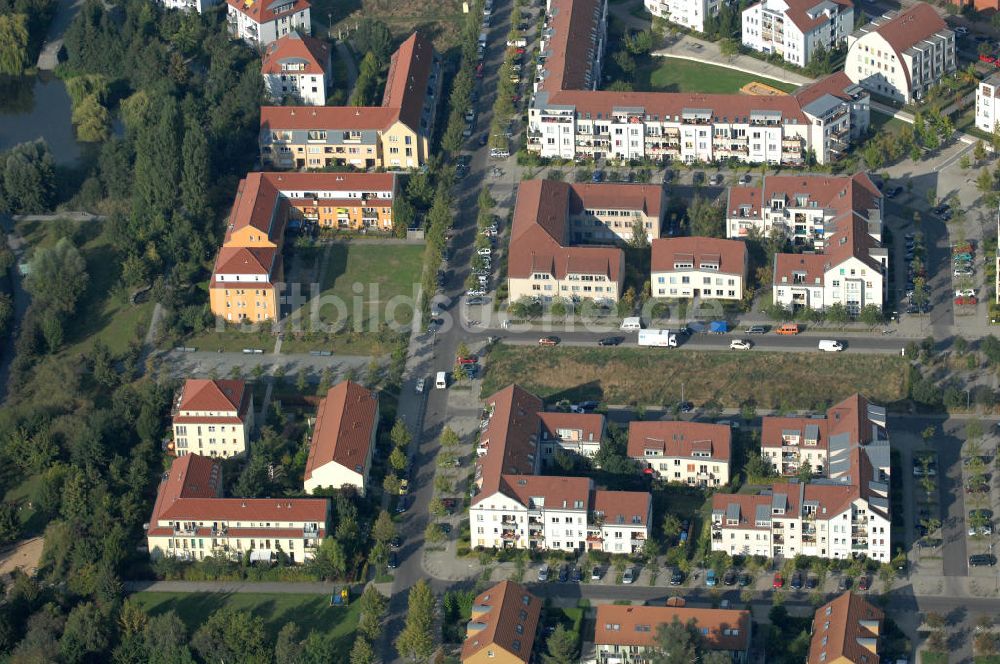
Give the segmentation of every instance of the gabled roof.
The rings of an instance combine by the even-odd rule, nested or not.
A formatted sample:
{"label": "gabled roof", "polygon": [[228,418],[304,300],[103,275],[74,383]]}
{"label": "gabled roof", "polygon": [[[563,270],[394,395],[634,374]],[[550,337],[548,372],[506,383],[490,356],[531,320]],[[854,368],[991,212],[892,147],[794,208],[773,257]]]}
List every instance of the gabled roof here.
{"label": "gabled roof", "polygon": [[183,385],[177,409],[184,411],[207,411],[239,413],[246,408],[248,392],[244,380],[234,380],[187,379]]}
{"label": "gabled roof", "polygon": [[[828,420],[824,418],[764,416],[762,420],[761,447],[781,447],[784,434],[793,434],[800,437],[799,446],[805,449],[827,450],[829,445]],[[803,440],[810,435],[814,436],[816,443],[812,445],[805,445]]]}
{"label": "gabled roof", "polygon": [[594,490],[591,495],[591,512],[603,514],[603,522],[605,526],[622,525],[647,527],[651,513],[651,494],[646,492]]}
{"label": "gabled roof", "polygon": [[604,415],[592,413],[570,413],[543,411],[538,413],[541,429],[542,439],[558,439],[557,430],[562,429],[578,430],[580,434],[580,442],[587,442],[600,443],[605,427]]}
{"label": "gabled roof", "polygon": [[781,0],[788,7],[783,12],[788,19],[805,35],[809,34],[812,30],[831,21],[830,12],[835,16],[838,12],[853,8],[852,0]]}
{"label": "gabled roof", "polygon": [[277,190],[264,174],[255,172],[249,174],[239,182],[232,209],[229,217],[224,241],[228,241],[232,234],[244,228],[251,227],[263,233],[274,243],[279,243],[284,232],[285,218]]}
{"label": "gabled roof", "polygon": [[382,104],[383,107],[399,109],[399,119],[414,131],[420,130],[420,120],[424,105],[428,83],[433,66],[434,50],[431,42],[415,31],[408,39],[403,42],[391,58]]}
{"label": "gabled roof", "polygon": [[937,33],[948,29],[947,25],[932,5],[922,2],[914,4],[907,9],[884,21],[884,17],[877,17],[872,21],[873,31],[879,34],[896,51],[897,55]]}
{"label": "gabled roof", "polygon": [[575,183],[570,185],[570,214],[581,214],[586,209],[614,209],[641,212],[651,217],[659,218],[662,214],[662,206],[664,194],[663,186],[632,183]]}
{"label": "gabled roof", "polygon": [[680,421],[631,421],[628,427],[628,456],[637,459],[647,458],[646,450],[657,450],[658,456],[691,458],[696,451],[708,451],[714,460],[730,461],[732,432],[729,426],[715,424]]}
{"label": "gabled roof", "polygon": [[676,618],[682,625],[694,620],[696,629],[702,634],[707,647],[712,650],[744,652],[748,650],[751,638],[750,611],[742,610],[698,608],[671,606],[632,606],[604,604],[597,607],[594,643],[599,646],[608,645],[650,647],[655,645],[659,625],[670,625]]}
{"label": "gabled roof", "polygon": [[275,248],[259,247],[229,247],[223,246],[220,250],[213,271],[213,275],[224,274],[253,275],[264,275],[273,276],[273,269],[277,252]]}
{"label": "gabled roof", "polygon": [[474,601],[471,619],[467,626],[467,634],[461,652],[462,661],[466,661],[488,646],[504,650],[519,661],[527,663],[530,659],[542,605],[541,601],[526,590],[524,586],[510,581],[502,581],[477,596]]}
{"label": "gabled roof", "polygon": [[[262,64],[262,74],[267,75],[271,74],[278,75],[285,73],[297,75],[327,75],[326,69],[330,60],[330,48],[327,43],[309,36],[304,36],[293,30],[289,33],[268,44],[263,55]],[[282,64],[303,64],[303,69],[287,72],[282,69]]]}
{"label": "gabled roof", "polygon": [[513,278],[526,278],[537,272],[551,274],[557,280],[574,273],[602,275],[615,283],[620,279],[623,253],[620,248],[607,246],[575,246],[570,243],[568,230],[569,216],[570,184],[546,180],[526,180],[519,185],[508,253],[508,275]]}
{"label": "gabled roof", "polygon": [[500,491],[530,509],[537,509],[543,506],[548,509],[587,510],[592,483],[590,479],[585,477],[573,477],[505,474],[501,476]]}
{"label": "gabled roof", "polygon": [[[713,515],[719,515],[722,519],[721,528],[755,529],[770,530],[771,508],[773,501],[773,496],[765,493],[752,495],[742,494],[721,494],[715,493],[712,498]],[[766,520],[759,526],[757,522],[757,516],[760,511],[762,516],[766,514]],[[726,523],[726,519],[733,519],[738,522],[734,526]],[[780,518],[791,515],[776,515]]]}
{"label": "gabled roof", "polygon": [[[808,253],[800,254],[778,253],[775,257],[775,262],[773,272],[773,283],[775,287],[797,286],[822,287],[826,270],[827,258],[822,254]],[[795,279],[796,274],[802,279],[797,283]]]}
{"label": "gabled roof", "polygon": [[675,270],[674,265],[678,260],[692,262],[694,270],[698,270],[701,263],[710,262],[718,265],[717,272],[721,274],[737,274],[744,278],[747,265],[747,245],[744,241],[702,237],[676,237],[672,238],[660,238],[652,240],[651,259],[651,272],[671,272]]}
{"label": "gabled roof", "polygon": [[826,664],[844,659],[852,664],[879,664],[880,659],[877,653],[878,638],[884,616],[883,611],[871,604],[865,599],[848,591],[815,611],[808,660],[808,664]]}
{"label": "gabled roof", "polygon": [[229,5],[250,18],[260,25],[291,14],[300,12],[310,8],[310,3],[306,0],[226,0]]}
{"label": "gabled roof", "polygon": [[328,106],[317,107],[271,106],[262,106],[260,110],[261,114],[260,125],[262,131],[297,130],[326,130],[330,131],[369,130],[383,131],[389,129],[399,118],[399,109],[386,107]]}
{"label": "gabled roof", "polygon": [[330,463],[335,463],[353,472],[364,474],[373,432],[377,426],[378,394],[353,381],[343,381],[330,389],[319,405],[304,476],[306,480],[310,479],[314,471]]}
{"label": "gabled roof", "polygon": [[540,428],[538,414],[544,407],[541,399],[516,385],[510,385],[486,399],[487,407],[492,411],[487,426],[480,434],[480,444],[487,443],[487,453],[476,461],[479,467],[480,492],[472,499],[473,504],[502,489],[502,474],[530,475],[535,472],[538,451],[537,447]]}

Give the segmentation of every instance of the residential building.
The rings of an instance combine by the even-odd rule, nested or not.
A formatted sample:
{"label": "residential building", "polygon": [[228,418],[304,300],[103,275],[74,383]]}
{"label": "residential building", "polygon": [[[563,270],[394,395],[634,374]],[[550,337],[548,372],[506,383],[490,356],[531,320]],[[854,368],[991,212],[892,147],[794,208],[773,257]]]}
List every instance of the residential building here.
{"label": "residential building", "polygon": [[529,664],[542,609],[542,602],[519,584],[511,581],[502,581],[483,592],[475,598],[461,653],[461,664]]}
{"label": "residential building", "polygon": [[222,498],[222,469],[219,460],[192,453],[175,459],[161,481],[147,531],[148,548],[152,559],[168,556],[188,560],[200,560],[211,556],[239,560],[248,554],[251,561],[272,561],[285,554],[291,563],[300,563],[310,560],[326,534],[330,516],[328,499],[250,498]]}
{"label": "residential building", "polygon": [[227,21],[230,33],[236,38],[241,39],[253,46],[263,48],[279,38],[297,31],[307,35],[311,34],[310,4],[308,0],[227,0]]}
{"label": "residential building", "polygon": [[868,455],[856,446],[848,454],[843,465],[845,469],[836,479],[824,478],[802,482],[798,480],[777,483],[756,495],[714,495],[713,501],[711,545],[713,551],[722,551],[732,555],[759,555],[771,558],[790,558],[800,554],[832,559],[845,559],[861,555],[880,562],[888,562],[891,556],[889,490],[887,475],[872,465]]}
{"label": "residential building", "polygon": [[241,380],[187,379],[176,397],[172,414],[173,440],[168,446],[176,456],[183,456],[189,453],[195,453],[203,456],[227,458],[243,454],[249,447],[250,436],[254,426],[254,404],[252,390]]}
{"label": "residential building", "polygon": [[885,408],[872,404],[858,393],[829,408],[823,416],[797,417],[766,416],[762,418],[761,453],[764,460],[770,463],[778,475],[797,476],[807,464],[815,475],[823,477],[836,477],[842,470],[840,460],[847,457],[851,449],[858,447],[864,448],[874,466],[889,475],[889,442],[887,433]]}
{"label": "residential building", "polygon": [[776,54],[789,63],[802,67],[807,66],[819,47],[829,52],[845,43],[854,26],[854,9],[852,0],[763,0],[742,11],[742,42],[744,46],[763,53]]}
{"label": "residential building", "polygon": [[881,635],[884,612],[867,601],[865,597],[847,591],[815,611],[812,627],[810,647],[807,662],[811,664],[879,664],[879,640]]}
{"label": "residential building", "polygon": [[359,494],[364,495],[368,489],[370,469],[375,448],[379,416],[379,399],[377,393],[353,381],[345,380],[330,388],[319,404],[304,475],[304,490],[310,494],[321,488],[342,488],[346,486],[353,486]]}
{"label": "residential building", "polygon": [[1000,73],[995,73],[979,82],[976,95],[976,127],[989,134],[993,134],[1000,123]]}
{"label": "residential building", "polygon": [[544,463],[552,464],[558,452],[572,453],[592,459],[599,451],[605,430],[605,418],[602,414],[586,413],[538,412],[541,428],[541,458]]}
{"label": "residential building", "polygon": [[620,297],[624,272],[624,252],[616,246],[579,245],[575,243],[571,229],[570,215],[573,186],[567,183],[545,180],[526,180],[518,188],[508,252],[508,279],[509,299],[513,302],[524,297],[538,298],[544,301],[559,297],[569,300],[590,299],[614,303]]}
{"label": "residential building", "polygon": [[264,51],[262,66],[262,74],[267,94],[273,103],[279,104],[286,100],[309,105],[322,106],[326,104],[326,93],[331,81],[331,46],[325,42],[293,31],[267,45]]}
{"label": "residential building", "polygon": [[743,298],[748,266],[748,253],[746,244],[737,240],[730,240],[702,237],[675,237],[657,239],[652,242],[651,257],[651,294],[658,298],[692,298],[734,300],[739,301]]}
{"label": "residential building", "polygon": [[856,315],[867,306],[882,308],[886,300],[888,249],[881,247],[880,241],[870,234],[870,225],[858,217],[850,217],[837,223],[835,232],[827,238],[824,253],[780,253],[775,255],[773,270],[773,302],[793,312],[803,308],[823,310],[835,304],[842,304],[849,315]]}
{"label": "residential building", "polygon": [[705,19],[718,15],[720,7],[720,0],[644,0],[644,6],[653,15],[697,32],[705,32]]}
{"label": "residential building", "polygon": [[202,13],[210,9],[218,4],[220,0],[160,0],[166,9],[185,10],[193,10]]}
{"label": "residential building", "polygon": [[900,13],[890,12],[875,18],[848,37],[848,53],[843,70],[849,78],[871,92],[906,103],[923,98],[929,89],[940,82],[943,77],[956,71],[955,34],[948,27],[932,5],[919,1]]}
{"label": "residential building", "polygon": [[209,291],[211,312],[231,322],[258,322],[278,319],[280,294],[283,283],[282,249],[285,228],[313,222],[322,228],[362,231],[392,232],[393,227],[392,206],[398,190],[397,176],[389,173],[325,173],[253,172],[240,182],[227,225],[225,237],[214,267]]}
{"label": "residential building", "polygon": [[660,185],[600,183],[595,184],[569,183],[570,202],[569,217],[573,242],[612,244],[631,242],[636,235],[637,223],[642,230],[648,243],[661,236],[663,220],[666,209],[665,189]]}
{"label": "residential building", "polygon": [[627,455],[641,463],[645,472],[665,481],[693,486],[714,487],[727,485],[730,479],[731,467],[732,434],[730,426],[725,425],[680,421],[631,421],[629,425]]}
{"label": "residential building", "polygon": [[[640,552],[648,536],[651,516],[651,495],[647,492],[608,491],[595,489],[592,480],[585,477],[538,476],[540,458],[539,443],[542,439],[544,405],[541,399],[514,384],[487,398],[477,451],[474,492],[469,512],[471,543],[473,547],[540,549],[571,551],[597,550],[628,554]],[[563,427],[585,429],[590,426],[585,419],[578,424],[563,420]]]}
{"label": "residential building", "polygon": [[856,216],[869,224],[869,234],[881,239],[883,195],[866,172],[850,176],[818,175],[780,175],[764,176],[760,187],[736,186],[728,190],[726,208],[726,237],[744,239],[753,234],[765,239],[778,232],[796,245],[821,250],[826,246],[827,234],[835,231],[840,221]]}
{"label": "residential building", "polygon": [[1000,11],[1000,0],[950,0],[951,4],[960,7],[972,6],[975,10],[980,12],[989,10],[996,11]]}
{"label": "residential building", "polygon": [[596,607],[596,612],[594,641],[597,664],[647,664],[650,660],[648,650],[658,645],[656,640],[659,626],[672,624],[675,620],[684,625],[693,622],[696,631],[700,633],[706,648],[711,651],[720,651],[730,655],[733,664],[744,664],[749,661],[749,650],[752,637],[752,623],[749,610],[693,608],[673,605],[663,606],[634,606],[603,604]]}
{"label": "residential building", "polygon": [[266,106],[261,109],[260,132],[261,161],[267,167],[286,169],[318,169],[333,165],[347,165],[364,170],[378,169],[395,170],[418,168],[426,163],[442,81],[441,62],[430,41],[414,32],[392,56],[381,106],[363,107],[286,107]]}
{"label": "residential building", "polygon": [[551,0],[540,48],[544,60],[538,65],[529,112],[527,148],[545,157],[568,159],[669,159],[709,162],[734,158],[747,162],[801,165],[811,153],[818,163],[830,163],[844,151],[851,139],[863,135],[869,123],[869,93],[842,75],[832,75],[791,95],[769,96],[762,95],[600,91],[595,89],[601,80],[606,32],[606,3],[602,0]]}

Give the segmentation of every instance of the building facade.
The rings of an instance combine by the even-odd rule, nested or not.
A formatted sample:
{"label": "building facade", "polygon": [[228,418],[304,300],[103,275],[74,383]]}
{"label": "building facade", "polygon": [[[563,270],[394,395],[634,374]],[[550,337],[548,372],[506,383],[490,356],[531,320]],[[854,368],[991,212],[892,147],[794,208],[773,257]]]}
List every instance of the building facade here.
{"label": "building facade", "polygon": [[748,268],[748,254],[746,244],[740,241],[701,237],[678,237],[653,240],[651,254],[651,295],[660,298],[696,298],[707,299],[742,300]]}
{"label": "building facade", "polygon": [[570,453],[592,459],[599,451],[605,430],[605,417],[599,414],[567,413],[546,411],[538,413],[541,426],[541,456],[543,463],[550,464],[554,463],[556,454],[560,452]]}
{"label": "building facade", "polygon": [[823,165],[837,159],[853,138],[863,135],[869,124],[869,93],[842,75],[832,75],[791,95],[777,96],[599,91],[606,27],[606,6],[603,0],[551,0],[540,51],[547,56],[537,70],[529,112],[527,148],[545,157],[567,159],[668,159],[710,162],[733,158],[746,162],[802,165],[810,155]]}
{"label": "building facade", "polygon": [[[600,550],[626,554],[639,553],[648,537],[651,514],[651,497],[650,493],[596,490],[588,477],[538,476],[543,426],[540,414],[544,413],[544,404],[538,397],[513,384],[488,398],[477,451],[474,492],[469,512],[471,547],[512,548],[572,551]],[[576,424],[565,420],[559,423],[561,428],[587,429],[591,426],[585,419]]]}
{"label": "building facade", "polygon": [[810,645],[807,664],[880,664],[879,644],[884,618],[884,612],[870,603],[862,596],[847,591],[816,610],[812,624]]}
{"label": "building facade", "polygon": [[786,61],[801,67],[806,67],[820,46],[828,52],[845,43],[854,26],[854,10],[852,0],[763,0],[744,10],[742,14],[742,42],[744,46],[760,52],[777,54]]}
{"label": "building facade", "polygon": [[718,15],[720,6],[720,0],[644,0],[644,6],[653,15],[697,32],[705,32],[705,22],[707,18]]}
{"label": "building facade", "polygon": [[614,303],[619,299],[624,271],[624,252],[619,247],[575,244],[570,218],[575,185],[547,180],[526,180],[518,188],[508,251],[508,281],[509,299],[513,302],[523,298],[535,298],[547,302],[557,297],[575,301],[585,299]]}
{"label": "building facade", "polygon": [[997,130],[998,123],[1000,123],[1000,73],[996,73],[979,82],[976,95],[976,127],[982,131],[992,134]]}
{"label": "building facade", "polygon": [[192,10],[202,14],[207,10],[219,4],[219,0],[161,0],[164,7],[168,9],[183,10]]}
{"label": "building facade", "polygon": [[502,581],[479,594],[474,600],[470,619],[466,627],[466,635],[461,654],[461,664],[529,664],[532,660],[532,652],[543,603],[519,584],[509,581]]}
{"label": "building facade", "polygon": [[241,39],[258,48],[264,48],[276,40],[297,31],[305,35],[311,35],[311,6],[308,0],[227,0],[227,21],[230,33],[236,38]]}
{"label": "building facade", "polygon": [[853,81],[872,92],[906,103],[923,98],[929,89],[940,82],[943,77],[956,71],[955,36],[930,4],[920,2],[900,13],[890,12],[874,19],[848,37],[848,53],[844,68],[845,73]]}
{"label": "building facade", "polygon": [[570,184],[570,202],[569,217],[571,238],[574,243],[592,243],[607,244],[630,243],[636,235],[637,228],[641,228],[648,243],[660,237],[666,207],[665,190],[662,186],[641,184],[586,184]]}
{"label": "building facade", "polygon": [[153,560],[166,556],[187,560],[201,560],[207,557],[217,557],[238,560],[248,556],[251,561],[269,562],[285,555],[290,563],[300,563],[310,560],[326,534],[330,516],[328,499],[248,498],[223,498],[221,465],[218,460],[191,453],[175,459],[159,486],[154,508],[147,530],[147,546]]}
{"label": "building facade", "polygon": [[322,107],[326,102],[326,92],[331,80],[331,48],[326,42],[306,36],[302,36],[293,31],[269,44],[265,49],[262,62],[262,74],[267,94],[272,103],[281,104],[284,100]]}
{"label": "building facade", "polygon": [[172,417],[173,440],[169,445],[176,457],[192,453],[210,457],[228,458],[243,454],[249,447],[250,436],[254,426],[254,405],[252,392],[243,380],[219,380],[187,379],[175,399]]}
{"label": "building facade", "polygon": [[678,421],[634,421],[629,423],[627,455],[641,464],[645,472],[667,482],[685,484],[689,486],[717,487],[729,484],[731,469],[731,427],[724,425]]}
{"label": "building facade", "polygon": [[261,161],[266,166],[282,169],[316,169],[339,164],[366,170],[375,169],[400,170],[418,168],[427,161],[442,82],[441,63],[430,41],[415,33],[393,54],[381,105],[368,107],[282,107],[266,106],[261,108],[260,139]]}
{"label": "building facade", "polygon": [[304,490],[310,494],[321,488],[340,488],[351,486],[361,495],[365,495],[369,485],[369,477],[376,441],[379,417],[379,401],[378,394],[353,381],[343,381],[330,389],[319,405],[304,474]]}
{"label": "building facade", "polygon": [[706,648],[711,651],[719,651],[729,655],[733,664],[744,664],[749,661],[749,650],[752,639],[752,624],[750,612],[746,610],[691,608],[685,607],[681,599],[681,605],[649,606],[599,605],[596,610],[595,631],[596,664],[646,664],[651,660],[649,650],[657,645],[658,626],[672,624],[675,620],[685,625],[693,622],[695,629],[701,634]]}

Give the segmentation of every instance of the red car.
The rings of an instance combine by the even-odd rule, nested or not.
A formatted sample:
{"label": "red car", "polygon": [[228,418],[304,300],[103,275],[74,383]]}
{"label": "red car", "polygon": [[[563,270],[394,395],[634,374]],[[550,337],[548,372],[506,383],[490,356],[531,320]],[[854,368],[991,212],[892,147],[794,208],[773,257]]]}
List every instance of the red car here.
{"label": "red car", "polygon": [[954,303],[957,305],[976,305],[978,301],[975,296],[963,296],[954,298]]}
{"label": "red car", "polygon": [[774,589],[779,589],[783,587],[784,583],[784,579],[780,573],[775,573],[773,580],[773,585],[772,583]]}
{"label": "red car", "polygon": [[994,56],[987,54],[979,54],[979,60],[983,62],[988,64],[992,64],[996,66],[998,65],[998,59]]}
{"label": "red car", "polygon": [[458,356],[456,359],[456,363],[460,365],[465,365],[476,364],[478,361],[478,356],[474,355],[470,355],[466,357]]}
{"label": "red car", "polygon": [[475,74],[476,78],[478,78],[482,79],[484,76],[484,67],[482,63],[481,63],[476,67]]}
{"label": "red car", "polygon": [[859,578],[858,585],[858,589],[862,591],[867,591],[870,587],[870,579],[867,575],[863,575]]}

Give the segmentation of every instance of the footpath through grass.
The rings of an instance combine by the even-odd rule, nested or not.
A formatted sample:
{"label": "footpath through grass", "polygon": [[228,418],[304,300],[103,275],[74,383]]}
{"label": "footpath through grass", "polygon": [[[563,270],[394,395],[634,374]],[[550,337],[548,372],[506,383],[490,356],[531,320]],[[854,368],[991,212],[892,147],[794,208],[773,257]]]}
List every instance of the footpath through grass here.
{"label": "footpath through grass", "polygon": [[761,76],[719,66],[675,58],[658,56],[652,58],[649,64],[638,68],[635,73],[635,89],[642,90],[671,92],[718,93],[723,94],[738,93],[741,87],[754,81],[766,84],[786,92],[793,92],[798,86],[778,81]]}
{"label": "footpath through grass", "polygon": [[173,610],[193,634],[206,621],[211,614],[223,608],[229,608],[249,612],[263,618],[269,639],[272,643],[281,629],[287,622],[295,622],[306,635],[311,629],[336,639],[338,652],[349,652],[359,618],[360,606],[355,597],[347,608],[330,606],[330,597],[326,595],[273,593],[201,593],[141,592],[129,597],[137,602],[151,615],[158,615]]}
{"label": "footpath through grass", "polygon": [[512,383],[516,383],[548,400],[596,400],[612,404],[671,405],[680,400],[683,383],[685,398],[700,406],[715,399],[723,408],[738,408],[749,402],[760,408],[814,409],[840,400],[858,391],[878,402],[892,402],[906,397],[906,360],[892,355],[794,353],[753,351],[749,353],[679,351],[639,348],[531,347],[500,344],[490,352],[482,392],[486,396]]}

